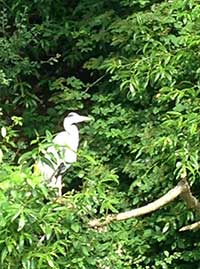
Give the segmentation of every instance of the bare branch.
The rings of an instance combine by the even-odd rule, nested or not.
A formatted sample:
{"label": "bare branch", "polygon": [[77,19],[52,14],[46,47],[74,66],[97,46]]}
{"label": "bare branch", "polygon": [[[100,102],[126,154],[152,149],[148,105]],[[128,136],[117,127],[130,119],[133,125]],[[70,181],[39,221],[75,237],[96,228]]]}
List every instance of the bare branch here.
{"label": "bare branch", "polygon": [[[175,187],[169,191],[164,195],[158,199],[153,202],[146,205],[142,207],[121,213],[115,214],[111,214],[102,219],[94,219],[89,221],[89,226],[95,228],[102,227],[109,223],[113,221],[118,221],[140,216],[151,213],[151,212],[155,211],[174,200],[179,196],[186,202],[188,208],[193,209],[198,213],[200,213],[200,202],[193,196],[191,192],[190,187],[186,179],[186,177],[183,177],[176,187]],[[200,222],[196,222],[196,223],[186,226],[182,227],[179,231],[193,230],[194,229],[200,228]]]}
{"label": "bare branch", "polygon": [[186,190],[187,191],[182,192],[180,195],[182,199],[186,202],[188,208],[193,209],[198,213],[200,213],[200,202],[196,199],[197,198],[193,196],[191,192],[190,187],[185,177],[184,179],[183,177],[182,181],[185,186]]}
{"label": "bare branch", "polygon": [[[94,219],[90,221],[89,222],[89,226],[92,227],[100,227],[105,225],[115,220],[119,221],[120,220],[125,220],[130,218],[135,217],[141,216],[152,212],[171,202],[175,199],[181,194],[183,194],[186,192],[188,192],[188,188],[189,186],[186,180],[184,179],[179,182],[176,187],[175,187],[169,191],[164,195],[158,199],[153,202],[146,205],[142,207],[128,211],[122,213],[105,216],[107,217],[102,220],[103,219]],[[188,200],[191,196],[187,196]]]}
{"label": "bare branch", "polygon": [[186,231],[190,230],[190,231],[195,229],[199,229],[200,227],[200,221],[199,221],[197,222],[196,222],[192,224],[185,226],[184,226],[178,230],[181,231],[179,232]]}

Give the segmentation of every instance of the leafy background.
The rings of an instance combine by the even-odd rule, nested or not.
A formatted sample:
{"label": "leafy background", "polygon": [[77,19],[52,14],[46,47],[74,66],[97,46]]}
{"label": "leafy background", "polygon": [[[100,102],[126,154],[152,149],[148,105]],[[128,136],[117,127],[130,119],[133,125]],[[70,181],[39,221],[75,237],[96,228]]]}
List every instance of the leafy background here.
{"label": "leafy background", "polygon": [[[200,4],[194,0],[160,1],[138,0],[104,1],[84,0],[67,2],[46,0],[38,1],[16,0],[0,1],[0,56],[1,144],[0,159],[1,163],[0,176],[1,215],[0,220],[0,252],[2,269],[33,268],[146,268],[200,268],[199,249],[199,232],[178,233],[178,228],[199,219],[179,200],[156,212],[144,217],[111,224],[102,230],[89,229],[87,224],[90,219],[139,207],[156,199],[177,184],[181,174],[186,174],[197,199],[199,195],[199,152],[200,56],[199,52],[200,36]],[[80,127],[81,141],[78,160],[65,175],[65,200],[61,203],[55,203],[55,193],[44,186],[40,177],[33,174],[32,169],[33,164],[45,147],[44,138],[48,141],[53,134],[61,130],[63,118],[72,110],[94,117],[93,121]]]}

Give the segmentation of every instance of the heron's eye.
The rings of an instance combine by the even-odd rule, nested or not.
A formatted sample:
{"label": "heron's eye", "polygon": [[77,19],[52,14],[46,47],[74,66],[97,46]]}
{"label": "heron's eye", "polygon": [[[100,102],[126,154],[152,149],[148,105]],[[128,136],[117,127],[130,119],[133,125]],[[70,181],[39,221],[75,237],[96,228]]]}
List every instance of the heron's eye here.
{"label": "heron's eye", "polygon": [[72,112],[70,112],[67,117],[73,117],[77,115],[76,113]]}

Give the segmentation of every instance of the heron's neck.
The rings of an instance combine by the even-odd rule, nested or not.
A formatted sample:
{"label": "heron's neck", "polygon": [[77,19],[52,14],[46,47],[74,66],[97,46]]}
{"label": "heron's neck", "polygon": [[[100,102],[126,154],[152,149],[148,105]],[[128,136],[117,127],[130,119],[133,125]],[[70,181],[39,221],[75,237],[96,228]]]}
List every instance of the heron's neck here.
{"label": "heron's neck", "polygon": [[76,134],[78,131],[78,129],[76,125],[69,122],[68,122],[64,124],[64,127],[65,131],[71,135],[76,135]]}

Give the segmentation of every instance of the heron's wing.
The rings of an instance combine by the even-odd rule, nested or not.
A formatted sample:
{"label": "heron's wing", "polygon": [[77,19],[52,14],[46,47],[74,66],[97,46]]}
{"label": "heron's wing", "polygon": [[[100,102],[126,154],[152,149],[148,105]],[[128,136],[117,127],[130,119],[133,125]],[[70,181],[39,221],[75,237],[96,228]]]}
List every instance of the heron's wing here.
{"label": "heron's wing", "polygon": [[59,164],[60,160],[59,154],[53,146],[52,146],[48,148],[45,154],[42,159],[37,162],[37,166],[40,173],[43,175],[44,179],[49,181],[52,177]]}
{"label": "heron's wing", "polygon": [[55,149],[57,144],[57,153],[58,153],[60,158],[66,163],[72,163],[76,161],[77,157],[77,153],[76,153],[78,146],[79,140],[78,133],[78,129],[74,126],[75,127],[72,131],[74,132],[68,132],[64,131],[60,133],[55,137],[53,141],[55,144]]}
{"label": "heron's wing", "polygon": [[40,160],[40,161],[37,162],[37,165],[40,172],[44,178],[45,180],[49,180],[52,176],[54,172],[54,167],[51,166],[45,162]]}
{"label": "heron's wing", "polygon": [[60,149],[59,149],[60,147],[58,146],[57,148],[56,144],[55,146],[52,146],[47,149],[47,153],[45,154],[45,158],[49,160],[53,165],[54,167],[54,164],[58,164],[58,165],[62,162],[61,157],[59,153]]}

